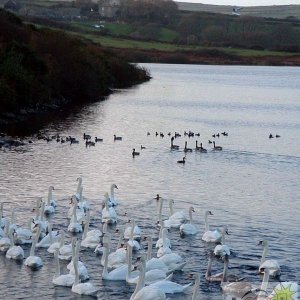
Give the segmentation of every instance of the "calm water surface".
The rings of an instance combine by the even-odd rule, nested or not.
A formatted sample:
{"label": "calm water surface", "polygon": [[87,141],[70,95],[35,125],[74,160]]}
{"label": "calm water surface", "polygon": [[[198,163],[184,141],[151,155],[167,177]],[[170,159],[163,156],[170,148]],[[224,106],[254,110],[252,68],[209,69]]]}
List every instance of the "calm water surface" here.
{"label": "calm water surface", "polygon": [[[281,280],[300,281],[299,225],[300,184],[300,68],[228,66],[199,66],[150,64],[145,66],[150,70],[153,77],[151,81],[128,90],[117,91],[105,101],[74,110],[70,114],[61,116],[39,129],[31,127],[27,136],[35,142],[14,150],[0,150],[0,191],[1,201],[5,201],[5,214],[9,216],[11,207],[16,208],[18,225],[25,225],[38,196],[46,199],[49,184],[55,187],[54,195],[59,199],[59,206],[52,220],[55,228],[66,229],[68,225],[66,215],[69,205],[69,198],[76,190],[78,176],[83,176],[84,196],[92,205],[92,227],[100,227],[101,202],[111,183],[116,183],[119,188],[116,195],[120,202],[117,211],[120,218],[118,226],[123,226],[127,219],[124,214],[134,217],[146,235],[151,234],[156,238],[157,230],[153,225],[156,219],[156,206],[149,200],[159,193],[164,197],[175,201],[175,210],[188,209],[192,204],[195,209],[194,220],[200,231],[195,237],[181,239],[177,230],[171,230],[170,235],[173,242],[173,249],[188,261],[183,273],[173,275],[174,281],[182,284],[190,282],[187,274],[198,271],[201,277],[199,299],[222,299],[219,284],[207,284],[204,277],[207,264],[207,254],[210,247],[200,240],[204,230],[203,212],[208,209],[215,214],[209,219],[212,229],[227,224],[230,232],[227,241],[233,252],[230,262],[230,272],[239,275],[259,284],[261,279],[257,272],[262,249],[256,245],[259,240],[268,239],[270,243],[269,258],[276,258],[282,266]],[[36,252],[43,258],[44,267],[35,272],[0,255],[0,269],[1,299],[80,299],[67,288],[53,287],[52,280],[55,268],[53,257],[41,249]],[[92,282],[99,288],[98,299],[129,299],[134,287],[122,282],[104,282],[101,278],[102,269],[98,258],[90,251],[84,251],[81,255],[89,270]],[[190,130],[202,133],[198,140],[209,150],[207,154],[188,153],[185,166],[175,163],[184,156],[182,151],[169,151],[170,137],[155,137],[155,132],[182,132]],[[44,134],[72,135],[81,139],[78,146],[53,142],[47,143],[34,137],[38,130]],[[103,138],[104,142],[91,148],[85,147],[81,137],[84,132]],[[221,137],[215,142],[223,147],[223,152],[213,152],[208,141],[214,133],[225,131],[229,133],[228,137]],[[181,137],[175,140],[182,150],[185,141],[194,149],[196,138]],[[131,155],[132,148],[140,149],[140,145],[146,146],[139,157],[133,159]],[[171,295],[169,299],[190,299],[190,294]],[[113,134],[124,136],[122,142],[113,142]],[[213,268],[216,272],[222,270],[222,263],[217,261]],[[269,133],[281,135],[278,139],[268,139]],[[277,281],[271,280],[270,292]],[[168,215],[168,208],[166,204],[163,213]],[[25,247],[26,257],[30,248]]]}

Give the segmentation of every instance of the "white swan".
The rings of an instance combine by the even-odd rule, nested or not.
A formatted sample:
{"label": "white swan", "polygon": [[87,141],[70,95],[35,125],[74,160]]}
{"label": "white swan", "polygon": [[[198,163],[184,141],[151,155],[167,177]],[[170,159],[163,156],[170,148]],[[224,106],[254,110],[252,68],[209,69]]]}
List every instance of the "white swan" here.
{"label": "white swan", "polygon": [[172,251],[168,246],[166,242],[167,238],[167,234],[168,230],[167,228],[163,228],[162,233],[163,246],[158,249],[157,253],[157,257],[159,258],[166,254],[171,254],[172,252]]}
{"label": "white swan", "polygon": [[[156,243],[156,246],[154,247],[158,248],[163,247],[163,241],[162,232],[165,227],[164,226],[163,222],[161,221],[159,221],[160,227],[159,238]],[[165,245],[169,248],[171,249],[171,243],[170,239],[166,237],[165,240]]]}
{"label": "white swan", "polygon": [[226,226],[224,227],[222,227],[221,230],[222,237],[221,244],[216,246],[214,249],[214,254],[217,256],[224,257],[226,255],[230,255],[230,251],[229,247],[225,244],[225,233],[228,234],[228,231]]}
{"label": "white swan", "polygon": [[79,280],[78,262],[78,258],[80,245],[80,241],[77,241],[76,246],[76,254],[74,262],[75,277],[75,281],[73,285],[72,286],[72,292],[82,295],[95,296],[96,296],[98,290],[97,290],[93,284],[89,282],[81,283]]}
{"label": "white swan", "polygon": [[64,243],[65,233],[63,230],[62,233],[61,232],[60,237],[58,241],[54,242],[48,247],[47,252],[54,254],[56,250],[57,249],[58,249],[63,246]]}
{"label": "white swan", "polygon": [[48,228],[49,231],[47,235],[39,242],[36,245],[37,248],[49,248],[51,244],[52,244],[59,241],[61,236],[59,233],[59,231],[52,231],[52,225],[50,222]]}
{"label": "white swan", "polygon": [[52,190],[54,190],[54,187],[52,186],[50,186],[48,192],[47,206],[46,204],[45,207],[44,212],[47,216],[48,215],[55,213],[55,208],[57,205],[55,201],[55,200],[52,199]]}
{"label": "white swan", "polygon": [[77,218],[77,214],[76,209],[77,211],[77,207],[76,203],[74,204],[73,205],[73,215],[71,219],[67,230],[72,233],[78,233],[82,232],[82,228],[81,224],[78,223]]}
{"label": "white swan", "polygon": [[206,242],[212,242],[217,243],[215,242],[220,242],[222,238],[222,235],[219,229],[217,229],[213,231],[209,230],[208,219],[208,215],[212,215],[214,214],[210,211],[205,211],[205,231],[202,237],[202,240]]}
{"label": "white swan", "polygon": [[41,228],[39,226],[39,228],[33,239],[30,252],[30,256],[26,258],[25,263],[25,265],[35,270],[43,266],[43,262],[41,258],[40,257],[35,255],[35,251],[36,245],[40,235]]}
{"label": "white swan", "polygon": [[0,207],[0,228],[3,229],[5,228],[7,221],[7,220],[4,216],[3,214],[4,204],[5,203],[1,202]]}
{"label": "white swan", "polygon": [[[132,225],[131,228],[130,226],[131,230],[130,238],[127,243],[127,244],[131,246],[133,251],[137,251],[142,249],[141,245],[140,244],[137,240],[134,239],[134,230],[136,226],[135,225],[135,220],[133,219],[131,221]],[[125,237],[125,232],[124,235]]]}
{"label": "white swan", "polygon": [[[72,242],[70,244],[62,245],[59,249],[59,259],[66,260],[71,260],[72,256],[72,244],[74,244],[76,240],[76,238],[72,238]],[[62,244],[64,241],[64,239],[63,239],[60,244]]]}
{"label": "white swan", "polygon": [[119,188],[117,186],[116,184],[111,184],[110,189],[109,205],[110,206],[117,206],[118,204],[117,200],[115,198],[114,190]]}
{"label": "white swan", "polygon": [[140,275],[138,281],[138,282],[134,291],[130,298],[130,300],[164,300],[167,298],[166,297],[165,293],[161,290],[160,289],[149,286],[145,286],[145,270],[142,265],[139,266],[140,270]]}
{"label": "white swan", "polygon": [[29,218],[27,225],[27,228],[18,227],[16,230],[15,239],[15,244],[17,245],[28,244],[32,243],[32,232],[31,228],[32,218]]}
{"label": "white swan", "polygon": [[56,267],[55,272],[55,274],[52,281],[53,284],[59,286],[65,286],[70,287],[74,284],[75,280],[75,275],[68,273],[70,274],[60,274],[60,265],[58,255],[58,249],[56,249],[54,253]]}
{"label": "white swan", "polygon": [[10,221],[8,220],[6,221],[5,232],[5,237],[2,237],[0,240],[0,252],[5,252],[10,248],[11,244],[11,240],[9,236]]}
{"label": "white swan", "polygon": [[167,294],[170,293],[170,294],[179,293],[185,292],[192,284],[192,282],[188,284],[184,285],[181,285],[171,281],[167,280],[160,280],[162,281],[158,281],[149,285],[149,287],[161,289],[160,290]]}
{"label": "white swan", "polygon": [[122,280],[126,280],[126,277],[128,273],[128,264],[125,264],[109,272],[108,271],[108,252],[109,250],[108,245],[107,243],[103,243],[104,251],[103,249],[104,262],[104,266],[102,274],[102,279],[107,280],[115,281]]}
{"label": "white swan", "polygon": [[12,231],[10,231],[9,234],[11,245],[9,249],[7,250],[6,254],[6,258],[17,260],[23,260],[24,258],[24,250],[19,246],[15,246],[14,243],[14,237]]}
{"label": "white swan", "polygon": [[275,261],[274,259],[266,260],[266,256],[268,252],[268,241],[264,240],[259,242],[259,245],[261,245],[264,247],[262,257],[260,263],[259,269],[259,273],[264,273],[264,269],[268,268],[270,276],[275,277],[280,275],[281,273],[281,269],[279,264],[276,259]]}
{"label": "white swan", "polygon": [[[128,225],[125,230],[124,234],[124,238],[127,239],[131,239],[133,238],[135,240],[140,240],[141,236],[141,230],[139,226],[135,224],[136,225]],[[130,218],[127,223],[128,224],[132,224],[132,220]],[[133,231],[132,233],[132,229],[133,227]]]}
{"label": "white swan", "polygon": [[164,227],[171,228],[179,228],[181,224],[182,224],[188,220],[188,219],[184,211],[178,211],[174,213],[173,206],[174,200],[171,200],[169,201],[170,215],[168,219],[164,221]]}
{"label": "white swan", "polygon": [[[256,299],[257,295],[254,293],[257,291],[266,291],[268,283],[269,277],[269,270],[265,268],[265,271],[262,283],[260,289],[256,286],[249,282],[234,282],[228,283],[226,273],[221,283],[221,287],[224,295],[226,296],[230,296],[231,298],[235,297],[241,299],[246,299],[246,294],[247,296],[247,300],[248,298],[252,299]],[[262,294],[260,293],[258,297]],[[264,297],[261,299],[265,299],[265,297]],[[227,256],[226,254],[225,259]]]}
{"label": "white swan", "polygon": [[181,236],[188,235],[195,235],[198,231],[195,225],[193,224],[192,223],[192,213],[195,212],[194,208],[191,206],[189,209],[189,223],[185,224],[182,224],[180,227],[180,234]]}
{"label": "white swan", "polygon": [[71,206],[68,211],[67,216],[72,220],[74,217],[74,205],[76,208],[76,213],[77,221],[80,223],[84,223],[85,217],[85,212],[83,208],[80,208],[79,204],[77,202],[76,197],[77,196],[73,195],[70,202]]}
{"label": "white swan", "polygon": [[85,212],[88,212],[86,211],[90,210],[90,205],[87,201],[83,201],[83,187],[80,187],[79,200],[78,204],[77,204],[79,209]]}
{"label": "white swan", "polygon": [[115,224],[117,223],[117,215],[115,210],[113,207],[109,207],[108,200],[109,202],[109,197],[108,193],[105,193],[105,205],[103,209],[102,210],[102,223]]}
{"label": "white swan", "polygon": [[41,232],[40,237],[44,237],[46,234],[48,230],[48,226],[49,224],[47,220],[44,220],[44,214],[45,204],[46,203],[42,202],[41,209],[37,208],[37,216],[32,222],[31,227],[32,233],[36,233],[38,229],[38,227],[41,227]]}
{"label": "white swan", "polygon": [[100,242],[102,234],[102,233],[100,230],[96,229],[89,231],[90,217],[90,211],[88,210],[86,215],[86,219],[83,233],[82,238],[81,246],[85,248],[95,249]]}
{"label": "white swan", "polygon": [[77,185],[77,189],[75,195],[77,201],[79,201],[80,197],[80,189],[82,185],[82,178],[81,176],[77,178],[78,183]]}

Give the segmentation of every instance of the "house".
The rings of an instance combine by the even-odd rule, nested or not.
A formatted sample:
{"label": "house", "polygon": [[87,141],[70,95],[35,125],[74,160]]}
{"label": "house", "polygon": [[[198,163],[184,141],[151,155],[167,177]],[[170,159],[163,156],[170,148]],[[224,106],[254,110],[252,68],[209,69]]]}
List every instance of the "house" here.
{"label": "house", "polygon": [[113,19],[116,15],[120,7],[120,0],[101,0],[103,1],[99,1],[99,13],[102,18]]}

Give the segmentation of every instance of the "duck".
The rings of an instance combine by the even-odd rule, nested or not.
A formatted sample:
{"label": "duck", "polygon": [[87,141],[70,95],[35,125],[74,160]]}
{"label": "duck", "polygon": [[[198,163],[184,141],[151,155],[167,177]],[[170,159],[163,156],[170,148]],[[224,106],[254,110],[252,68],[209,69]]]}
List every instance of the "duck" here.
{"label": "duck", "polygon": [[63,286],[70,287],[74,284],[75,280],[75,275],[73,274],[67,273],[69,274],[61,274],[60,271],[60,265],[58,256],[59,250],[60,249],[56,249],[54,253],[56,269],[55,270],[55,275],[53,276],[52,283],[57,286]]}
{"label": "duck", "polygon": [[115,189],[118,189],[118,186],[116,184],[112,183],[110,187],[110,191],[109,202],[108,202],[110,207],[113,206],[117,206],[118,204],[118,203],[115,197]]}
{"label": "duck", "polygon": [[145,286],[145,275],[146,271],[143,267],[141,263],[139,266],[140,270],[140,275],[135,289],[132,295],[131,294],[130,300],[163,300],[167,299],[165,294],[162,290],[148,286]]}
{"label": "duck", "polygon": [[117,214],[114,208],[109,206],[108,201],[109,203],[109,197],[108,193],[105,193],[104,197],[105,197],[104,207],[102,210],[102,223],[115,224],[117,223]]}
{"label": "duck", "polygon": [[179,146],[178,145],[174,145],[174,137],[171,137],[171,150],[179,150]]}
{"label": "duck", "polygon": [[225,243],[225,234],[229,234],[228,231],[227,226],[225,226],[221,228],[222,239],[221,240],[221,244],[215,246],[214,251],[214,255],[222,258],[226,255],[230,256],[229,255],[231,254],[230,249]]}
{"label": "duck", "polygon": [[183,224],[181,224],[179,230],[180,230],[180,234],[181,236],[190,235],[195,235],[198,231],[194,224],[192,224],[192,213],[195,212],[194,207],[190,207],[189,210],[189,223]]}
{"label": "duck", "polygon": [[269,244],[267,240],[263,240],[258,243],[258,245],[263,245],[263,252],[262,257],[260,263],[259,269],[259,273],[264,273],[265,269],[267,268],[269,271],[269,275],[273,277],[276,277],[280,275],[281,273],[281,269],[279,264],[277,260],[272,259],[266,260],[266,256],[268,252],[268,248]]}
{"label": "duck", "polygon": [[222,147],[221,146],[217,146],[215,145],[215,141],[213,141],[213,150],[217,151],[221,151],[222,149]]}
{"label": "duck", "polygon": [[9,248],[6,253],[6,258],[11,259],[17,260],[18,261],[22,261],[24,258],[24,251],[22,247],[20,246],[16,246],[14,243],[14,234],[16,233],[12,231],[14,230],[10,230],[9,234],[10,240],[10,244],[11,244]]}
{"label": "duck", "polygon": [[196,145],[195,150],[198,151],[202,153],[207,153],[207,149],[203,148],[203,146],[201,142],[199,147],[198,145],[198,141],[196,139]]}
{"label": "duck", "polygon": [[84,133],[83,137],[86,141],[87,140],[91,139],[91,135]]}
{"label": "duck", "polygon": [[95,140],[95,142],[103,142],[103,138],[98,138],[96,135]]}
{"label": "duck", "polygon": [[146,147],[142,145],[141,146],[141,150],[147,149],[146,148]]}
{"label": "duck", "polygon": [[219,229],[217,229],[213,231],[209,230],[208,219],[208,215],[212,215],[214,214],[210,211],[205,211],[205,231],[202,237],[202,240],[206,242],[208,242],[217,243],[221,241],[222,237],[222,235]]}
{"label": "duck", "polygon": [[191,149],[193,148],[188,148],[187,145],[187,141],[185,141],[185,145],[184,150],[185,153],[190,152],[194,151]]}
{"label": "duck", "polygon": [[75,280],[73,285],[72,286],[72,292],[82,295],[92,296],[96,296],[98,289],[90,282],[83,282],[85,283],[80,282],[78,267],[78,258],[80,246],[80,241],[77,241],[76,246],[76,256],[74,262],[73,260],[75,275]]}
{"label": "duck", "polygon": [[186,157],[182,157],[184,158],[182,160],[178,160],[177,163],[181,164],[185,164]]}
{"label": "duck", "polygon": [[114,141],[122,141],[122,138],[123,137],[119,136],[114,135]]}
{"label": "duck", "polygon": [[30,252],[30,256],[27,257],[24,264],[28,267],[34,270],[41,268],[43,266],[43,262],[41,258],[40,257],[35,255],[36,244],[37,244],[40,234],[41,228],[42,227],[38,226],[38,230],[33,239]]}
{"label": "duck", "polygon": [[141,155],[140,154],[140,152],[137,152],[134,147],[132,150],[132,155],[133,157]]}

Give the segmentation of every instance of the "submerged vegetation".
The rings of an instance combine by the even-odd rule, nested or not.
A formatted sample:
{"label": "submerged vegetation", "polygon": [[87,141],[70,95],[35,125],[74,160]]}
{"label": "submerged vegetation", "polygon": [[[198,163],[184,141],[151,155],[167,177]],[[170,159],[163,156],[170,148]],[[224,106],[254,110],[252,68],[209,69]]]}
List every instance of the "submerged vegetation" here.
{"label": "submerged vegetation", "polygon": [[61,31],[44,28],[38,29],[32,25],[25,25],[17,16],[0,9],[0,113],[27,111],[47,110],[52,107],[58,107],[66,103],[75,102],[84,102],[92,100],[99,100],[109,93],[113,88],[125,87],[148,80],[150,77],[147,71],[129,63],[115,54],[89,41],[84,41]]}

